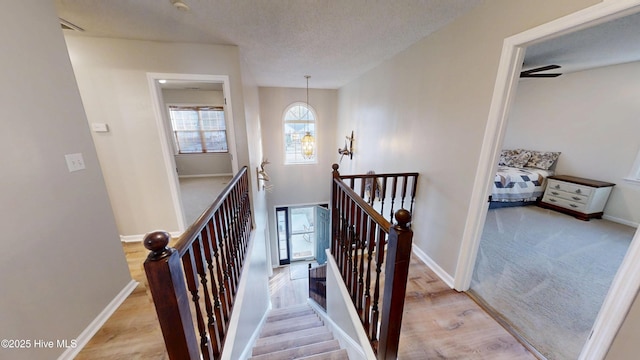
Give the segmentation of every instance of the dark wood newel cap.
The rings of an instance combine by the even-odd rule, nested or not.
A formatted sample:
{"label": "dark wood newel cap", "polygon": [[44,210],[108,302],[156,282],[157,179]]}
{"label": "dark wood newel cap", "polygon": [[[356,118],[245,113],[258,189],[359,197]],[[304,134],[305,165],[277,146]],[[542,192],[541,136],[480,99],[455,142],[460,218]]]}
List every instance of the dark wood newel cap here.
{"label": "dark wood newel cap", "polygon": [[412,217],[410,212],[405,209],[401,209],[395,212],[395,218],[396,220],[398,225],[404,228],[408,226],[406,225],[411,221]]}
{"label": "dark wood newel cap", "polygon": [[154,260],[158,260],[169,255],[171,252],[169,248],[167,247],[169,243],[171,237],[169,233],[165,231],[155,231],[145,235],[143,242],[145,248],[151,251],[147,259]]}
{"label": "dark wood newel cap", "polygon": [[335,163],[332,165],[332,167],[333,171],[337,171],[339,169],[339,165]]}

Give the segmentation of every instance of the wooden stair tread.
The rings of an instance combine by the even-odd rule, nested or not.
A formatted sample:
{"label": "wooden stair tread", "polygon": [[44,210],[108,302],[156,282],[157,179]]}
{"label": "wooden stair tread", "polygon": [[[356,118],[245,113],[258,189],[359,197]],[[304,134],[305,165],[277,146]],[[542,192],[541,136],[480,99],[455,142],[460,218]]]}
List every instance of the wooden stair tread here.
{"label": "wooden stair tread", "polygon": [[294,332],[280,334],[272,336],[266,337],[262,337],[256,340],[254,347],[258,347],[275,342],[291,340],[296,338],[309,336],[324,333],[330,333],[329,329],[325,326],[321,326],[302,330]]}
{"label": "wooden stair tread", "polygon": [[293,317],[286,318],[269,322],[265,322],[264,326],[265,328],[282,326],[280,325],[290,323],[308,322],[312,322],[319,319],[318,315],[314,312],[311,313]]}
{"label": "wooden stair tread", "polygon": [[268,323],[288,319],[304,316],[312,314],[315,314],[313,310],[309,307],[304,308],[292,310],[285,312],[281,312],[274,314],[270,314],[265,322]]}
{"label": "wooden stair tread", "polygon": [[301,358],[298,360],[347,360],[349,359],[348,355],[347,350],[343,349],[338,349],[340,350],[336,350],[329,352],[318,354],[313,355]]}
{"label": "wooden stair tread", "polygon": [[338,340],[330,340],[327,341],[316,343],[275,352],[251,357],[250,360],[273,360],[294,359],[298,359],[310,356],[334,351],[341,349]]}
{"label": "wooden stair tread", "polygon": [[298,318],[294,321],[290,319],[286,320],[269,323],[266,323],[260,333],[260,337],[267,337],[306,329],[316,327],[320,327],[324,325],[322,321],[318,317],[316,314],[311,315]]}
{"label": "wooden stair tread", "polygon": [[334,339],[332,332],[324,332],[301,337],[299,336],[294,338],[280,339],[278,337],[274,337],[273,341],[260,346],[254,346],[252,356],[275,352],[291,348],[332,340]]}
{"label": "wooden stair tread", "polygon": [[299,305],[295,305],[287,307],[275,309],[270,310],[269,315],[269,316],[283,314],[310,309],[312,308],[307,304],[301,304]]}

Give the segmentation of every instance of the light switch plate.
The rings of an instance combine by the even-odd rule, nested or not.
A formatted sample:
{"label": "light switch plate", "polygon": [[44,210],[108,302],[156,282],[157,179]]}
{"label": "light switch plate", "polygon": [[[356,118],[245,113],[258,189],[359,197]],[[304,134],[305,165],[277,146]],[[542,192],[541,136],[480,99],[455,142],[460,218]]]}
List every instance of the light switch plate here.
{"label": "light switch plate", "polygon": [[93,123],[92,122],[91,127],[94,132],[108,132],[109,130],[108,125],[105,123]]}
{"label": "light switch plate", "polygon": [[85,166],[83,158],[82,153],[76,153],[74,154],[66,154],[65,157],[66,162],[70,173],[71,172],[72,172],[85,169]]}

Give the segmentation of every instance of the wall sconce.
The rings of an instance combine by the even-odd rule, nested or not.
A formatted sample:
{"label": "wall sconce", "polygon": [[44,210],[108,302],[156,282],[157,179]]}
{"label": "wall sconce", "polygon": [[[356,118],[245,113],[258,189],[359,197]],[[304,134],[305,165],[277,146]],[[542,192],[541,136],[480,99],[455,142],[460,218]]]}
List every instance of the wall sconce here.
{"label": "wall sconce", "polygon": [[257,177],[258,191],[263,190],[269,192],[271,192],[274,185],[266,185],[266,182],[270,182],[270,178],[265,169],[265,166],[269,163],[268,159],[266,159],[262,161],[260,165],[257,169]]}
{"label": "wall sconce", "polygon": [[352,159],[353,155],[353,150],[354,132],[352,131],[350,136],[346,136],[345,145],[343,149],[338,148],[338,153],[341,155],[340,160],[340,162],[345,155]]}

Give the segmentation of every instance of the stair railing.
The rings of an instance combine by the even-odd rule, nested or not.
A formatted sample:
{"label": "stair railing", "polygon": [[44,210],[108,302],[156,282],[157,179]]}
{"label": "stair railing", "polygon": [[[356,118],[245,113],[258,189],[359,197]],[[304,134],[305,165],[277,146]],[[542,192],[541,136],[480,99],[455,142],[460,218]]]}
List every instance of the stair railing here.
{"label": "stair railing", "polygon": [[[411,251],[413,233],[409,226],[411,219],[411,213],[403,208],[394,213],[397,224],[393,226],[365,200],[353,190],[353,179],[366,179],[366,176],[355,176],[341,177],[338,171],[338,164],[333,164],[332,206],[332,239],[331,250],[372,347],[378,359],[396,359],[397,355]],[[385,174],[383,179],[412,176],[414,184],[411,191],[411,207],[415,193],[415,184],[417,180],[417,173],[409,174]],[[352,179],[351,187],[343,182],[343,178]],[[384,175],[374,175],[379,178]]]}
{"label": "stair railing", "polygon": [[169,356],[171,360],[198,359],[212,360],[220,358],[229,324],[252,226],[250,208],[247,168],[243,167],[208,209],[178,239],[173,248],[169,247],[170,235],[162,230],[145,235],[144,244],[150,253],[144,264],[147,279]]}
{"label": "stair railing", "polygon": [[[417,187],[419,173],[415,172],[403,173],[389,173],[375,174],[372,170],[366,174],[354,175],[339,175],[340,178],[363,199],[390,222],[393,222],[393,217],[396,207],[406,209],[413,214],[413,209]],[[384,210],[386,205],[388,211]]]}
{"label": "stair railing", "polygon": [[309,290],[309,297],[317,303],[326,311],[327,307],[326,302],[326,281],[327,265],[325,264],[314,267],[310,264],[308,266]]}

